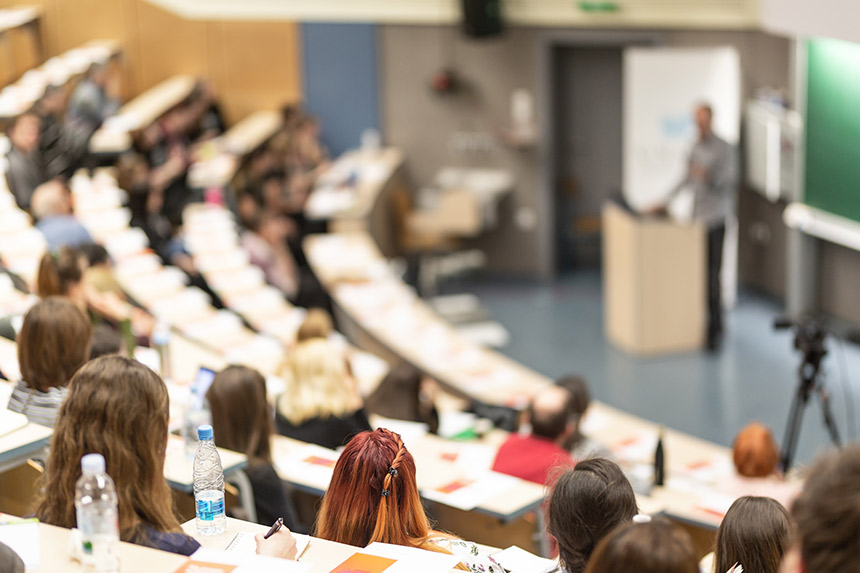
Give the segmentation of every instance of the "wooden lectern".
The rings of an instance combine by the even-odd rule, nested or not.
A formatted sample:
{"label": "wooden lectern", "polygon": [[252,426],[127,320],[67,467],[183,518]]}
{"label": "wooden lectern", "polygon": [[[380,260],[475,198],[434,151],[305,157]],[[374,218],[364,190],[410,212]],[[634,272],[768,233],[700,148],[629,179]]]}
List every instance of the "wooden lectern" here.
{"label": "wooden lectern", "polygon": [[603,239],[604,319],[607,340],[619,348],[634,355],[654,355],[694,350],[703,347],[707,316],[706,299],[706,230],[699,224],[682,225],[668,219],[641,217],[611,201],[604,206],[602,217]]}

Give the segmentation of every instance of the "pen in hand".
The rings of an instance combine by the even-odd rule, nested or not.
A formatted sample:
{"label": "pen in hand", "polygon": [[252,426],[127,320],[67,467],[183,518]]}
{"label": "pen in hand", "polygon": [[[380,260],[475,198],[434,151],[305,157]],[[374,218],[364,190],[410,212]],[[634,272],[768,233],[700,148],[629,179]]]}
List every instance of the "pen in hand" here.
{"label": "pen in hand", "polygon": [[279,517],[268,531],[264,536],[264,539],[269,539],[273,535],[279,531],[283,524],[283,518]]}

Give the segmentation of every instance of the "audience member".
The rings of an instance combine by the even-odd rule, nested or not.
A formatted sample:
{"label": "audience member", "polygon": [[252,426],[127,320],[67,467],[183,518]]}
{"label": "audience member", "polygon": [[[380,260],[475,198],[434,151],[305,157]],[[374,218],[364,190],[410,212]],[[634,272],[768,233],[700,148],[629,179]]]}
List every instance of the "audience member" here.
{"label": "audience member", "polygon": [[13,194],[17,204],[22,210],[29,211],[31,198],[33,193],[37,187],[48,180],[48,175],[39,152],[39,119],[35,114],[26,113],[17,117],[11,126],[8,132],[11,148],[6,156],[8,163],[6,175],[8,187]]}
{"label": "audience member", "polygon": [[469,571],[489,573],[504,573],[503,569],[491,558],[485,555],[472,543],[432,530],[422,505],[417,486],[415,462],[398,435],[386,429],[359,433],[349,442],[336,463],[330,484],[317,517],[315,536],[341,543],[362,547],[374,542],[387,543],[453,554],[462,559],[462,563]]}
{"label": "audience member", "polygon": [[791,507],[791,515],[796,525],[795,541],[785,557],[782,569],[783,573],[842,573],[860,570],[860,467],[860,446],[853,445],[821,457],[808,471],[808,477],[802,492]]}
{"label": "audience member", "polygon": [[71,128],[86,134],[92,134],[109,117],[117,112],[121,104],[119,94],[119,75],[111,73],[107,65],[103,64],[93,64],[88,71],[85,78],[79,82],[69,98],[66,119]]}
{"label": "audience member", "polygon": [[25,315],[22,327],[17,338],[17,354],[22,378],[16,385],[9,400],[8,409],[26,415],[31,422],[47,426],[53,426],[57,413],[67,394],[67,385],[72,376],[88,360],[92,335],[92,326],[86,316],[69,301],[58,297],[50,297],[35,304]]}
{"label": "audience member", "polygon": [[791,526],[787,510],[777,501],[771,498],[747,496],[738,499],[731,505],[719,527],[714,558],[714,573],[727,573],[737,566],[742,566],[744,571],[762,573],[778,573],[783,555],[787,549],[790,541]]}
{"label": "audience member", "polygon": [[597,543],[617,526],[631,521],[638,511],[635,495],[629,482],[617,464],[605,458],[594,458],[581,461],[574,467],[559,475],[549,494],[547,531],[557,539],[560,563],[566,573],[582,573]]}
{"label": "audience member", "polygon": [[241,245],[247,254],[251,263],[263,271],[266,282],[279,289],[290,301],[296,301],[299,290],[300,280],[298,269],[286,242],[289,231],[289,224],[285,218],[264,212],[260,216],[250,222],[247,230],[241,234]]}
{"label": "audience member", "polygon": [[89,134],[72,126],[65,122],[64,117],[67,104],[67,90],[65,86],[57,86],[48,84],[42,97],[37,103],[34,110],[40,119],[39,151],[48,177],[52,178],[60,176],[70,177],[82,162],[87,152],[88,138]]}
{"label": "audience member", "polygon": [[371,428],[354,382],[348,374],[345,360],[341,352],[325,340],[313,339],[298,345],[287,358],[281,374],[286,384],[286,389],[276,402],[276,426],[279,433],[288,437],[333,449],[342,446],[355,434]]}
{"label": "audience member", "polygon": [[694,547],[688,533],[667,519],[659,518],[642,523],[632,523],[621,526],[607,536],[598,544],[585,570],[586,573],[617,573],[626,572],[647,573],[699,573]]}
{"label": "audience member", "polygon": [[512,433],[502,445],[499,450],[493,465],[493,470],[540,484],[545,484],[550,471],[554,466],[569,464],[573,461],[569,452],[562,447],[575,428],[575,424],[571,421],[572,397],[570,392],[560,386],[547,386],[534,395],[527,410],[527,421],[531,427],[531,432],[528,436]]}
{"label": "audience member", "polygon": [[799,489],[796,484],[786,482],[778,471],[779,453],[770,429],[758,422],[753,422],[740,431],[734,440],[732,456],[736,471],[735,475],[721,481],[716,487],[720,492],[736,497],[747,495],[773,497],[785,507],[790,507],[790,503],[797,494]]}
{"label": "audience member", "polygon": [[305,341],[317,338],[327,340],[334,330],[333,322],[330,314],[325,310],[318,308],[312,308],[308,310],[304,321],[297,331],[296,338],[296,343],[301,343]]}
{"label": "audience member", "polygon": [[118,496],[118,526],[122,540],[188,556],[200,547],[198,542],[182,532],[174,511],[171,491],[163,476],[168,431],[169,401],[166,385],[153,371],[133,360],[116,356],[106,356],[87,363],[74,377],[70,385],[67,399],[60,411],[50,448],[50,452],[36,505],[35,514],[42,522],[63,527],[75,527],[75,484],[81,474],[79,461],[86,453],[100,453],[105,457],[107,472],[114,480]]}
{"label": "audience member", "polygon": [[52,252],[46,253],[41,258],[36,277],[36,295],[42,298],[53,296],[60,296],[69,298],[82,312],[87,312],[87,301],[82,282],[83,274],[87,264],[86,258],[79,250],[66,246]]}
{"label": "audience member", "polygon": [[297,517],[295,508],[273,466],[270,439],[274,430],[272,410],[266,398],[266,381],[258,371],[242,366],[230,366],[216,375],[206,395],[211,411],[215,442],[221,447],[246,454],[249,460],[245,471],[252,485],[258,522],[269,526],[279,517],[283,517],[287,526],[294,531],[302,530]]}
{"label": "audience member", "polygon": [[36,188],[31,199],[31,212],[36,221],[36,226],[44,236],[50,249],[57,249],[63,246],[77,247],[94,241],[86,229],[73,214],[71,193],[65,185],[57,180],[51,180]]}
{"label": "audience member", "polygon": [[103,356],[112,355],[125,355],[123,341],[121,334],[106,324],[102,323],[94,326],[91,347],[90,346],[89,361]]}
{"label": "audience member", "polygon": [[556,385],[565,388],[571,393],[572,399],[571,420],[575,427],[565,442],[564,447],[576,459],[605,455],[608,453],[604,447],[590,439],[582,433],[581,424],[591,402],[591,394],[586,380],[578,375],[568,375],[556,381]]}
{"label": "audience member", "polygon": [[4,543],[0,542],[0,570],[4,573],[25,573],[25,567],[22,559],[17,553]]}
{"label": "audience member", "polygon": [[405,420],[426,423],[431,433],[436,433],[439,425],[439,416],[433,400],[433,394],[435,390],[435,381],[424,376],[413,366],[405,362],[401,362],[392,368],[372,394],[367,398],[365,407],[368,413],[399,420]]}

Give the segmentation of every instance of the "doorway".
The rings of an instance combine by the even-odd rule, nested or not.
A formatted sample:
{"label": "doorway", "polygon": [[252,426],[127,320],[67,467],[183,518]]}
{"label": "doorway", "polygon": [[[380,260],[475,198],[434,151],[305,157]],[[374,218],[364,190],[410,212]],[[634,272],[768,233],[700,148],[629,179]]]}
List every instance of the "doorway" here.
{"label": "doorway", "polygon": [[562,274],[577,270],[599,268],[601,259],[601,237],[600,218],[603,202],[619,194],[622,186],[622,60],[623,46],[571,46],[554,49],[552,74],[555,79],[553,89],[555,165],[554,192],[556,274]]}

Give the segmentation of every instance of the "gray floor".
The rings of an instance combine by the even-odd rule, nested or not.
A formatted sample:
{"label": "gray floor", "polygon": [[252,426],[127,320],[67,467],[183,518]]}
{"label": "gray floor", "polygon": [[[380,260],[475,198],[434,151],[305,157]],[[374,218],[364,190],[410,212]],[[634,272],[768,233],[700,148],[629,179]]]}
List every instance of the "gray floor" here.
{"label": "gray floor", "polygon": [[[511,343],[501,351],[515,359],[551,377],[577,372],[587,377],[596,398],[624,410],[671,427],[728,446],[736,432],[748,422],[756,419],[770,426],[781,443],[797,381],[800,354],[793,349],[793,333],[773,330],[772,321],[782,310],[774,302],[750,293],[741,293],[737,306],[728,314],[727,334],[722,350],[713,355],[700,352],[650,359],[635,358],[613,348],[604,341],[600,274],[595,272],[583,272],[565,277],[548,286],[510,282],[478,280],[458,285],[460,289],[477,294],[496,320],[511,330]],[[824,359],[824,387],[830,390],[834,414],[843,441],[856,441],[856,415],[853,426],[847,427],[846,392],[860,405],[860,348],[828,338],[829,355]],[[829,443],[817,399],[806,407],[796,458],[797,463],[807,463]]]}

